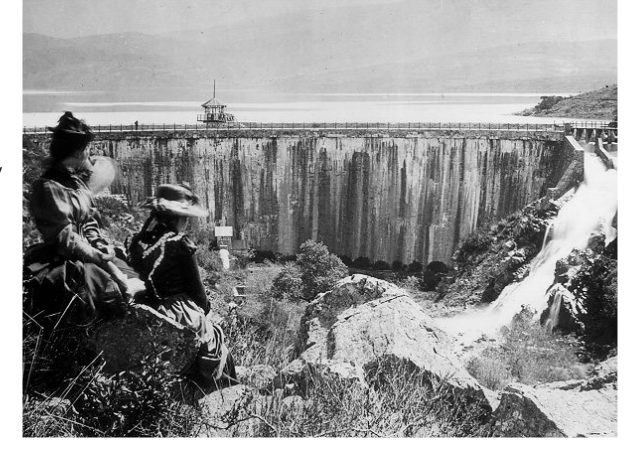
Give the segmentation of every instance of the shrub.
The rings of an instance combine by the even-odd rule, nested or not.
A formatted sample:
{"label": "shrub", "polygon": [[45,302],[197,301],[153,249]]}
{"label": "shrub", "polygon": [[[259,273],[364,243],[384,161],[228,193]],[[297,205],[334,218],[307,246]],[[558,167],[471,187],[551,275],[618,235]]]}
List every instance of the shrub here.
{"label": "shrub", "polygon": [[407,270],[407,266],[402,263],[401,261],[396,260],[392,262],[391,268],[394,272],[398,272]]}
{"label": "shrub", "polygon": [[513,319],[510,327],[505,327],[502,331],[503,342],[497,346],[485,349],[481,354],[470,359],[467,365],[468,372],[487,388],[495,390],[501,389],[512,381],[516,381],[526,384],[544,383],[579,378],[583,378],[586,374],[584,367],[579,361],[579,344],[573,337],[557,335],[550,333],[533,320],[534,312],[524,307]]}
{"label": "shrub", "polygon": [[274,298],[278,298],[284,300],[289,299],[295,301],[297,301],[303,298],[303,288],[302,273],[297,264],[291,263],[287,263],[275,278],[272,285],[271,294]]}
{"label": "shrub", "polygon": [[257,263],[262,263],[267,260],[273,263],[277,261],[277,257],[274,252],[273,252],[269,250],[254,250],[253,253],[253,261]]}
{"label": "shrub", "polygon": [[196,421],[194,415],[183,407],[178,398],[174,395],[180,380],[168,371],[166,363],[159,360],[146,360],[139,372],[124,372],[107,376],[102,373],[102,366],[86,334],[91,332],[84,327],[72,327],[45,330],[34,320],[26,316],[23,325],[23,358],[25,362],[23,376],[23,436],[157,436],[188,435],[192,430]]}
{"label": "shrub", "polygon": [[472,255],[483,252],[490,248],[492,241],[487,230],[483,229],[474,232],[468,236],[461,242],[455,255],[455,259],[460,263],[467,261]]}
{"label": "shrub", "polygon": [[373,269],[376,270],[389,270],[391,269],[390,265],[386,262],[381,260],[377,260],[373,265]]}
{"label": "shrub", "polygon": [[584,326],[584,339],[587,349],[597,358],[605,357],[611,350],[617,346],[617,263],[616,259],[601,255],[594,259],[587,258],[572,281],[570,289],[582,303],[586,312],[581,318]]}
{"label": "shrub", "polygon": [[217,252],[210,250],[207,243],[201,243],[201,242],[197,244],[197,250],[195,254],[196,259],[199,266],[208,273],[216,273],[222,271],[222,263]]}
{"label": "shrub", "polygon": [[566,97],[560,96],[541,96],[541,100],[535,107],[535,111],[539,112],[551,109],[552,107],[565,98]]}
{"label": "shrub", "polygon": [[366,257],[357,257],[352,263],[352,267],[353,267],[361,269],[366,269],[370,267],[371,263],[371,261]]}
{"label": "shrub", "polygon": [[339,257],[344,264],[349,267],[352,266],[353,262],[353,261],[349,256],[345,255],[339,255]]}
{"label": "shrub", "polygon": [[417,261],[413,261],[413,262],[409,264],[407,269],[409,273],[410,272],[422,272],[423,268],[423,266],[421,262]]}
{"label": "shrub", "polygon": [[303,294],[305,298],[312,298],[319,293],[324,292],[332,288],[336,281],[348,275],[348,269],[336,255],[330,253],[324,244],[308,240],[301,245],[297,260],[301,273],[301,278],[303,285]]}
{"label": "shrub", "polygon": [[119,245],[123,245],[128,238],[140,231],[147,215],[146,212],[138,208],[130,208],[126,200],[119,196],[109,195],[100,195],[95,198],[97,208],[100,213],[101,222],[108,239],[114,244]]}
{"label": "shrub", "polygon": [[101,373],[101,367],[83,372],[75,384],[83,386],[72,402],[83,419],[85,427],[83,436],[189,436],[196,422],[194,412],[184,407],[173,394],[179,391],[180,378],[170,372],[168,363],[158,358],[154,359],[147,358],[143,363],[141,371],[126,371],[107,376]]}

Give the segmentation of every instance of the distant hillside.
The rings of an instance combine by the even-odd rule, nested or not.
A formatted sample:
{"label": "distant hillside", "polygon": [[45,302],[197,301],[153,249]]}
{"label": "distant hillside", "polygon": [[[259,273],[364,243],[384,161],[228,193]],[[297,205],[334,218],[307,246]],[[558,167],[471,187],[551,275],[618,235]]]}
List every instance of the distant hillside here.
{"label": "distant hillside", "polygon": [[[221,23],[190,31],[168,31],[158,34],[135,32],[96,35],[62,39],[31,33],[23,34],[23,86],[31,90],[100,91],[110,96],[148,100],[184,99],[184,89],[189,90],[189,98],[199,98],[210,91],[213,77],[221,87],[224,100],[233,101],[232,91],[258,93],[515,92],[580,92],[616,82],[617,65],[615,27],[599,27],[597,16],[583,12],[577,20],[566,20],[560,11],[573,9],[570,1],[538,0],[523,14],[513,2],[460,0],[437,2],[406,0],[399,8],[395,2],[378,4],[373,7],[357,4],[313,13],[303,9],[272,17],[247,18],[241,22]],[[596,55],[595,65],[589,62],[589,55]]]}
{"label": "distant hillside", "polygon": [[543,97],[542,101],[533,108],[528,109],[520,113],[521,115],[530,116],[565,117],[588,119],[617,120],[617,85],[613,85],[594,91],[587,92],[578,95],[565,98],[561,97]]}

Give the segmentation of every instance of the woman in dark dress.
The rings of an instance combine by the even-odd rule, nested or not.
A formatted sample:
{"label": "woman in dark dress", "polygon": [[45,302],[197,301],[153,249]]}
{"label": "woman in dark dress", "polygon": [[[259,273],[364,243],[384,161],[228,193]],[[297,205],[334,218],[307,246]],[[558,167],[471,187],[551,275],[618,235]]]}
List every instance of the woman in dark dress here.
{"label": "woman in dark dress", "polygon": [[67,111],[58,121],[58,126],[50,129],[53,133],[50,146],[50,159],[46,162],[44,174],[33,184],[30,205],[31,214],[44,242],[25,251],[25,265],[34,282],[31,307],[48,312],[75,323],[92,321],[101,315],[122,311],[126,300],[141,286],[134,271],[122,260],[116,257],[114,249],[102,234],[99,214],[96,208],[92,186],[99,184],[104,188],[104,177],[94,172],[94,167],[88,156],[87,148],[93,137],[90,127]]}
{"label": "woman in dark dress", "polygon": [[235,379],[234,366],[226,345],[223,330],[206,317],[209,306],[194,254],[197,247],[184,232],[189,217],[204,217],[208,212],[199,206],[199,201],[187,184],[176,185],[167,184],[157,187],[156,197],[148,202],[145,206],[151,209],[151,214],[143,226],[141,231],[132,238],[129,248],[130,263],[140,275],[146,286],[146,303],[167,317],[194,331],[197,335],[200,348],[194,367],[196,379],[206,385],[214,383],[226,374],[225,381]]}

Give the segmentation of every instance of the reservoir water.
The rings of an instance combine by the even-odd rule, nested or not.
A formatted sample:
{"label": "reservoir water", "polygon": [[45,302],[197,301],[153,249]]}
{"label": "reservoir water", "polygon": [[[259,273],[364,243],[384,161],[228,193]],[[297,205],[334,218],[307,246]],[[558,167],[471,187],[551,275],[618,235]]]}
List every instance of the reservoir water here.
{"label": "reservoir water", "polygon": [[[539,103],[541,95],[570,95],[564,94],[521,93],[517,94],[436,93],[438,94],[307,94],[288,95],[277,98],[257,98],[253,101],[227,101],[228,109],[239,121],[262,122],[435,122],[520,123],[561,123],[575,118],[533,117],[514,115]],[[128,100],[116,101],[104,100],[104,96],[62,92],[25,91],[23,121],[25,127],[53,125],[62,111],[69,109],[92,125],[131,124],[137,121],[144,124],[194,124],[197,114],[202,112],[201,101],[185,100],[145,101]]]}

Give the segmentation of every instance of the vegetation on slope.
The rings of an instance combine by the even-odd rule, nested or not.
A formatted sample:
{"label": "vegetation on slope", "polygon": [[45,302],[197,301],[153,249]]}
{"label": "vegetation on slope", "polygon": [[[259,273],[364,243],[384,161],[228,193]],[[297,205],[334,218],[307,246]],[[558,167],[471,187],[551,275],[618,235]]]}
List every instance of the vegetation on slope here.
{"label": "vegetation on slope", "polygon": [[582,324],[579,334],[583,341],[588,355],[595,359],[602,359],[616,352],[617,342],[617,243],[616,239],[605,247],[604,241],[600,236],[590,240],[589,248],[584,251],[575,251],[566,259],[577,263],[577,270],[565,283],[568,290],[572,292],[582,307],[584,313],[578,317]]}
{"label": "vegetation on slope", "polygon": [[587,365],[580,362],[581,344],[574,336],[555,334],[548,331],[533,319],[534,312],[525,308],[514,317],[510,326],[501,331],[501,343],[489,346],[468,361],[466,365],[469,373],[487,388],[494,390],[502,389],[513,381],[531,385],[541,383],[584,378],[587,374]]}
{"label": "vegetation on slope", "polygon": [[[141,371],[105,375],[99,356],[85,343],[88,329],[58,328],[46,332],[33,317],[23,316],[23,435],[29,436],[197,436],[206,419],[183,397],[184,380],[168,371],[161,361],[146,361]],[[301,396],[300,407],[290,413],[276,394],[269,397],[256,396],[228,421],[239,423],[250,413],[261,418],[249,434],[260,436],[490,436],[492,431],[488,416],[479,408],[463,402],[400,361],[380,360],[375,370],[368,371],[368,387],[316,375]],[[304,242],[294,263],[283,264],[250,262],[251,254],[235,256],[231,272],[221,272],[219,259],[208,247],[208,236],[204,232],[193,234],[199,244],[198,256],[211,302],[222,323],[237,364],[243,366],[268,365],[278,370],[290,361],[306,301],[347,273],[345,266],[320,243]],[[533,205],[493,226],[478,231],[463,242],[455,256],[455,271],[438,290],[444,302],[464,304],[492,298],[509,282],[524,273],[527,262],[540,250],[547,223],[557,210],[551,203],[546,209]],[[497,389],[514,380],[531,383],[580,377],[584,367],[578,362],[580,347],[572,337],[548,334],[524,315],[504,332],[503,342],[485,350],[469,362],[468,369],[483,385]],[[597,326],[601,317],[615,324],[615,282],[615,257],[607,253],[582,265],[573,285],[596,314],[590,325],[591,340],[597,340],[608,326]],[[107,232],[118,244],[140,227],[144,214],[115,197],[102,197],[99,202]],[[232,287],[245,284],[248,296],[237,310],[227,308],[235,300]],[[38,235],[24,212],[25,245]],[[37,175],[32,166],[25,164],[25,199],[28,195],[28,181]],[[418,289],[419,281],[413,276],[403,282],[412,290]]]}
{"label": "vegetation on slope", "polygon": [[449,305],[466,305],[492,301],[496,299],[505,286],[526,276],[529,262],[536,256],[543,246],[543,241],[548,224],[558,211],[556,203],[536,201],[522,210],[512,214],[493,225],[484,227],[475,231],[464,239],[453,256],[454,271],[438,286],[439,300]]}
{"label": "vegetation on slope", "polygon": [[519,115],[528,116],[565,117],[587,119],[594,119],[612,121],[617,121],[618,115],[618,100],[617,85],[611,85],[595,91],[586,92],[578,95],[568,97],[556,96],[543,96],[540,103],[532,108],[522,111]]}

